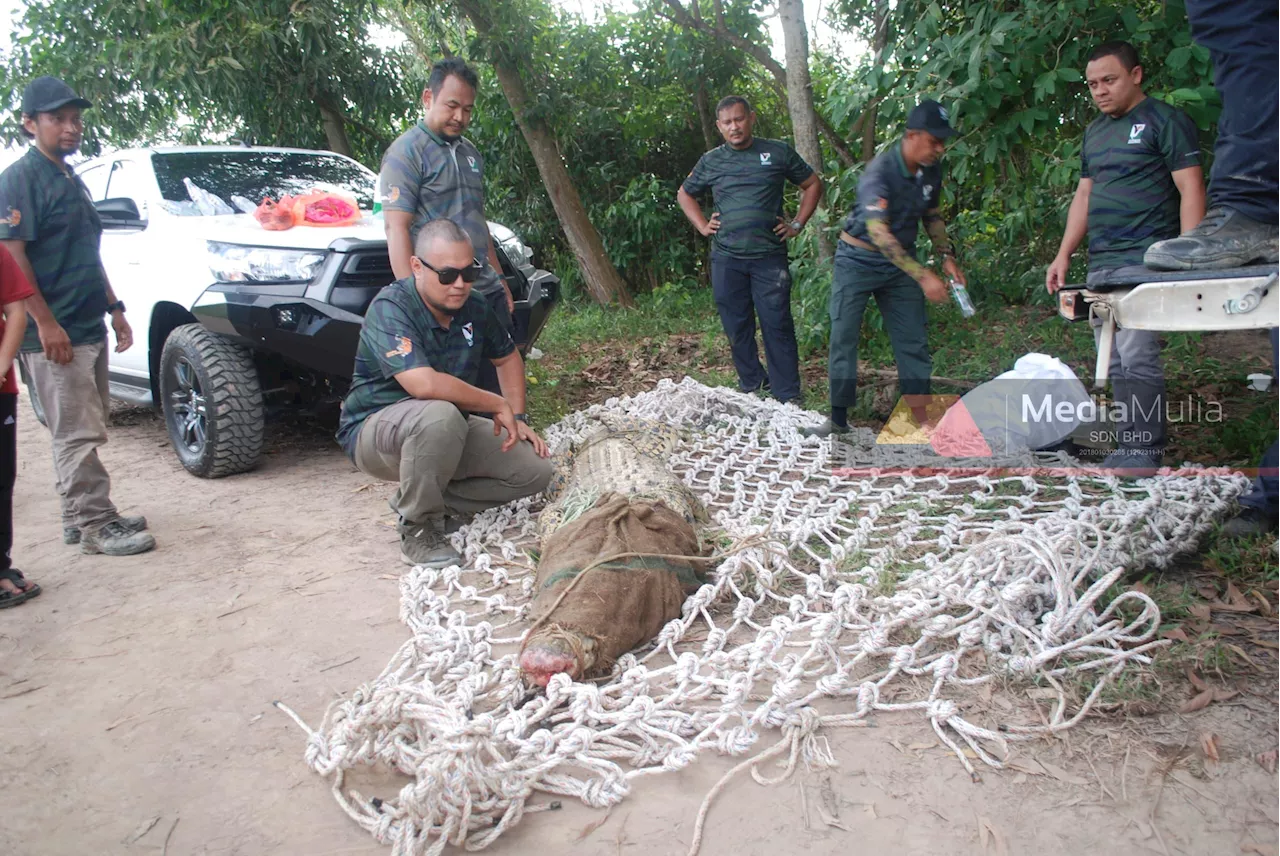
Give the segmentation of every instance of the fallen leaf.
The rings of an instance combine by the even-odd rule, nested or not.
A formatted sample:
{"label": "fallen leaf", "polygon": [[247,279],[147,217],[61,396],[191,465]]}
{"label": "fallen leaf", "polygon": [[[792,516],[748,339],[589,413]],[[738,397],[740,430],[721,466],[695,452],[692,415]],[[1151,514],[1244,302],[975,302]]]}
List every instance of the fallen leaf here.
{"label": "fallen leaf", "polygon": [[901,753],[905,753],[905,748],[902,743],[895,738],[889,738],[888,742],[896,749]]}
{"label": "fallen leaf", "polygon": [[997,856],[1007,856],[1009,851],[1003,834],[990,819],[979,815],[978,820],[980,843],[984,853],[993,853]]}
{"label": "fallen leaf", "polygon": [[1196,673],[1192,668],[1188,666],[1185,671],[1188,679],[1197,692],[1200,693],[1210,690],[1208,684],[1200,677]]}
{"label": "fallen leaf", "polygon": [[1240,848],[1242,853],[1248,853],[1257,854],[1257,856],[1278,856],[1279,851],[1274,847],[1268,845],[1253,843],[1244,843]]}
{"label": "fallen leaf", "polygon": [[157,816],[142,822],[126,840],[125,844],[132,844],[138,841],[144,836],[158,823],[161,818]]}
{"label": "fallen leaf", "polygon": [[1253,644],[1275,650],[1280,650],[1280,645],[1274,640],[1264,638],[1256,635],[1252,635],[1250,640]]}
{"label": "fallen leaf", "polygon": [[1175,627],[1161,632],[1160,636],[1165,639],[1189,643],[1190,641],[1182,627]]}
{"label": "fallen leaf", "polygon": [[1026,774],[1042,776],[1047,774],[1044,767],[1040,763],[1033,759],[1018,759],[1010,762],[1006,765],[1012,769]]}
{"label": "fallen leaf", "polygon": [[1035,688],[1027,691],[1027,696],[1032,699],[1041,700],[1056,700],[1059,696],[1058,691],[1054,689],[1045,687],[1047,688]]}
{"label": "fallen leaf", "polygon": [[1041,761],[1040,764],[1044,769],[1047,774],[1056,779],[1063,782],[1076,785],[1088,785],[1088,780],[1069,772],[1048,762]]}
{"label": "fallen leaf", "polygon": [[1213,699],[1211,700],[1220,702],[1229,700],[1240,694],[1239,691],[1220,688],[1212,691]]}
{"label": "fallen leaf", "polygon": [[1272,616],[1273,610],[1267,598],[1259,591],[1254,590],[1249,593],[1258,603],[1261,614],[1265,616]]}
{"label": "fallen leaf", "polygon": [[575,838],[576,843],[582,841],[608,821],[613,807],[610,807],[601,818],[586,825]]}
{"label": "fallen leaf", "polygon": [[1264,770],[1273,775],[1277,773],[1278,762],[1280,762],[1280,752],[1274,748],[1273,750],[1255,755],[1255,760]]}
{"label": "fallen leaf", "polygon": [[1179,708],[1178,712],[1184,714],[1194,712],[1202,709],[1208,706],[1214,699],[1214,692],[1211,690],[1206,690],[1201,692],[1193,698],[1185,703]]}
{"label": "fallen leaf", "polygon": [[934,748],[938,745],[936,741],[931,741],[929,742],[915,742],[907,745],[906,749],[915,751],[926,750]]}
{"label": "fallen leaf", "polygon": [[1227,589],[1227,599],[1230,604],[1244,611],[1252,612],[1257,610],[1257,606],[1248,599],[1232,582],[1228,582]]}
{"label": "fallen leaf", "polygon": [[1188,611],[1196,619],[1203,623],[1208,623],[1211,619],[1211,609],[1209,603],[1198,603],[1191,606]]}
{"label": "fallen leaf", "polygon": [[1209,732],[1205,732],[1200,735],[1200,745],[1207,761],[1215,765],[1220,762],[1220,756],[1219,743],[1217,735]]}

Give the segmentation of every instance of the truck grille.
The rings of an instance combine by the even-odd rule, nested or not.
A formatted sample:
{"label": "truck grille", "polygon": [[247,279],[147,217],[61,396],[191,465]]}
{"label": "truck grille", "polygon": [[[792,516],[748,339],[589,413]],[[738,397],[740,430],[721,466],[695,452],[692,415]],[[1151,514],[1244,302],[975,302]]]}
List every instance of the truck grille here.
{"label": "truck grille", "polygon": [[331,300],[331,304],[363,316],[371,302],[381,289],[395,280],[388,254],[385,249],[351,252],[343,265],[335,283]]}

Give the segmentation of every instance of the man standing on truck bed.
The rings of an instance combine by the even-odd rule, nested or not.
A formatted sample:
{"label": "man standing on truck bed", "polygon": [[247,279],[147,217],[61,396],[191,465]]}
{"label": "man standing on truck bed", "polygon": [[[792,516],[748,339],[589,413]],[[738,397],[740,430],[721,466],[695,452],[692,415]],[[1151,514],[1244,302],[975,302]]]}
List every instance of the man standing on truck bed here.
{"label": "man standing on truck bed", "polygon": [[[472,142],[463,136],[471,121],[478,84],[476,72],[457,56],[434,62],[422,100],[425,118],[393,142],[384,155],[379,176],[378,197],[381,202],[392,270],[398,280],[412,275],[410,261],[417,234],[428,221],[441,218],[452,220],[468,233],[481,270],[473,289],[491,305],[508,333],[514,334],[512,316],[514,301],[502,273],[491,238],[484,209],[483,158]],[[501,395],[496,373],[486,362],[478,380],[482,389]]]}
{"label": "man standing on truck bed", "polygon": [[99,248],[102,226],[85,186],[65,162],[79,148],[83,132],[82,110],[92,105],[60,80],[47,76],[34,79],[24,90],[21,109],[23,133],[33,142],[25,156],[0,174],[0,238],[37,292],[26,301],[33,324],[28,324],[20,355],[43,409],[52,438],[56,485],[61,500],[64,544],[80,544],[82,552],[126,556],[153,550],[155,543],[142,516],[122,517],[110,499],[110,478],[96,451],[106,442],[109,407],[107,338],[103,316],[109,313],[119,353],[132,346],[132,332],[103,269]]}

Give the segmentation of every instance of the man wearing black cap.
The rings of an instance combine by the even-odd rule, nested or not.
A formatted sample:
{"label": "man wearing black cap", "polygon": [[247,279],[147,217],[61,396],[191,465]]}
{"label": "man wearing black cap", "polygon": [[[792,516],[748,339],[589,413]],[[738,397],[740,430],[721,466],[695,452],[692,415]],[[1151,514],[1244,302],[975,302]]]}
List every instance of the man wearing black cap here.
{"label": "man wearing black cap", "polygon": [[143,517],[122,517],[110,499],[110,479],[96,451],[107,440],[106,423],[109,410],[107,340],[103,316],[110,313],[119,353],[132,345],[132,332],[102,266],[99,249],[102,226],[85,187],[66,164],[66,158],[78,150],[83,133],[82,110],[92,105],[59,79],[46,76],[34,80],[25,88],[22,101],[22,131],[33,143],[26,155],[0,174],[0,238],[37,292],[26,304],[34,323],[27,326],[20,356],[44,410],[51,434],[57,487],[61,499],[65,544],[80,543],[82,552],[124,556],[148,551],[156,545]]}
{"label": "man wearing black cap", "polygon": [[809,436],[826,436],[848,432],[847,411],[856,403],[857,351],[863,312],[874,294],[895,354],[901,393],[920,415],[929,391],[932,367],[927,338],[925,300],[944,302],[948,289],[934,272],[915,260],[915,242],[922,221],[947,275],[965,284],[939,211],[941,172],[938,162],[945,148],[945,140],[955,134],[945,110],[936,101],[925,100],[910,112],[905,136],[869,163],[860,178],[855,205],[847,218],[836,255],[830,300],[831,332],[829,353],[830,417],[822,426],[802,431]]}

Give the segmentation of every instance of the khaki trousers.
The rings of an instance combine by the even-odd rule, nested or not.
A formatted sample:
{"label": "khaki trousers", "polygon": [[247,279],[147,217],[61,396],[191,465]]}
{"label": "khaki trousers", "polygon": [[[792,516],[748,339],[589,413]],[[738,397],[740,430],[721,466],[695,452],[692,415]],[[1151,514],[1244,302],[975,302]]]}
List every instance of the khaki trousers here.
{"label": "khaki trousers", "polygon": [[421,524],[440,514],[471,514],[540,492],[551,479],[551,461],[538,457],[530,443],[520,442],[507,452],[500,451],[504,436],[495,438],[493,421],[475,416],[466,417],[450,402],[407,399],[382,409],[366,419],[358,435],[354,458],[357,467],[364,473],[386,481],[396,481],[400,485],[389,503],[407,524]]}
{"label": "khaki trousers", "polygon": [[63,527],[76,526],[85,531],[93,529],[120,516],[110,498],[110,478],[98,455],[97,449],[107,442],[107,423],[109,404],[107,343],[105,338],[99,342],[73,346],[73,361],[61,366],[40,353],[22,353],[21,357],[44,411],[51,434],[56,486],[61,502]]}

